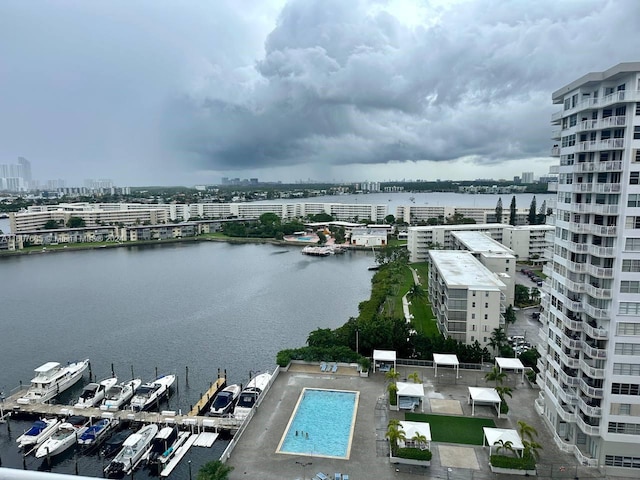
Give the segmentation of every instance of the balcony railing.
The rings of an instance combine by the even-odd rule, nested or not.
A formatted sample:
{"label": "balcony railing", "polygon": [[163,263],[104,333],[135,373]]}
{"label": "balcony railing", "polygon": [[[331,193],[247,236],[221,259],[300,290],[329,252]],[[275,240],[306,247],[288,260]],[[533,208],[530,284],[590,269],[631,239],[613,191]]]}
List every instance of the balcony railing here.
{"label": "balcony railing", "polygon": [[578,163],[574,164],[574,168],[570,169],[568,173],[572,172],[579,173],[602,172],[606,172],[617,171],[622,170],[622,161],[608,161],[606,162],[586,162]]}
{"label": "balcony railing", "polygon": [[598,308],[588,304],[584,303],[582,306],[584,312],[596,319],[606,319],[606,320],[610,319],[610,309]]}
{"label": "balcony railing", "polygon": [[589,213],[607,215],[614,215],[618,214],[619,209],[618,205],[591,204],[589,203],[575,203],[570,205],[570,211],[576,213]]}
{"label": "balcony railing", "polygon": [[562,129],[556,129],[551,132],[551,139],[555,140],[559,140],[561,139]]}
{"label": "balcony railing", "polygon": [[618,183],[573,183],[571,188],[573,192],[582,193],[619,193],[621,190],[621,185]]}
{"label": "balcony railing", "polygon": [[594,245],[588,245],[588,252],[593,255],[603,257],[608,257],[615,256],[615,249],[612,247],[605,247]]}
{"label": "balcony railing", "polygon": [[593,387],[589,385],[582,379],[580,379],[580,388],[582,392],[589,396],[593,398],[603,398],[604,392],[603,388],[599,388]]}
{"label": "balcony railing", "polygon": [[[572,376],[568,374],[562,370],[559,370],[559,377],[562,382],[566,385],[571,386],[578,386],[580,381],[580,380],[581,379],[576,376]],[[578,373],[575,374],[578,375]]]}
{"label": "balcony railing", "polygon": [[570,405],[577,405],[579,397],[575,388],[567,387],[565,388],[560,388],[557,390],[558,396],[562,401]]}
{"label": "balcony railing", "polygon": [[583,328],[584,332],[592,338],[596,340],[604,340],[608,339],[608,333],[607,329],[594,327],[588,323],[584,321]]}
{"label": "balcony railing", "polygon": [[559,157],[560,155],[560,147],[555,146],[551,148],[551,152],[550,155],[552,157]]}
{"label": "balcony railing", "polygon": [[576,131],[590,131],[608,128],[624,126],[626,125],[626,116],[612,116],[607,118],[592,120],[586,120],[579,122],[576,126]]}
{"label": "balcony railing", "polygon": [[595,426],[587,424],[581,417],[582,416],[577,415],[576,418],[576,422],[578,426],[582,432],[588,435],[599,435],[600,431],[600,426],[597,425]]}
{"label": "balcony railing", "polygon": [[572,349],[577,349],[581,348],[583,341],[578,338],[572,338],[568,336],[563,333],[561,336],[563,346],[568,347]]}
{"label": "balcony railing", "polygon": [[603,278],[613,278],[613,274],[614,272],[612,268],[607,268],[599,267],[594,265],[588,264],[587,268],[587,272],[596,277]]}
{"label": "balcony railing", "polygon": [[587,403],[583,397],[579,397],[578,404],[581,411],[586,415],[592,417],[602,417],[602,408],[598,406],[592,406]]}
{"label": "balcony railing", "polygon": [[605,376],[605,371],[604,369],[592,367],[586,360],[582,359],[580,361],[580,369],[587,375],[592,378],[603,379]]}
{"label": "balcony railing", "polygon": [[581,331],[584,322],[575,320],[572,319],[565,314],[560,313],[560,315],[562,322],[563,325],[572,330],[579,331]]}
{"label": "balcony railing", "polygon": [[576,420],[578,416],[574,410],[570,410],[567,405],[563,405],[557,410],[560,417],[560,418],[566,422],[576,422]]}
{"label": "balcony railing", "polygon": [[590,284],[585,284],[585,290],[591,297],[601,299],[612,299],[612,293],[611,289],[598,288]]}
{"label": "balcony railing", "polygon": [[588,356],[592,358],[605,359],[607,358],[607,354],[606,350],[595,347],[584,341],[583,346],[583,350]]}
{"label": "balcony railing", "polygon": [[585,284],[581,282],[575,282],[571,280],[565,278],[563,282],[567,288],[568,288],[573,292],[577,293],[581,293],[585,291]]}
{"label": "balcony railing", "polygon": [[601,98],[588,98],[576,104],[576,106],[570,109],[558,111],[552,114],[551,118],[552,124],[560,121],[563,117],[582,110],[597,108],[601,108],[618,103],[640,101],[640,90],[623,90],[614,92]]}
{"label": "balcony railing", "polygon": [[566,261],[566,267],[574,272],[579,273],[585,273],[587,270],[587,265],[583,263],[578,263],[570,261]]}
{"label": "balcony railing", "polygon": [[[613,139],[597,140],[593,141],[579,142],[576,146],[576,151],[580,152],[601,151],[605,150],[624,149],[624,138],[615,138]],[[559,151],[557,155],[554,156],[559,156]]]}

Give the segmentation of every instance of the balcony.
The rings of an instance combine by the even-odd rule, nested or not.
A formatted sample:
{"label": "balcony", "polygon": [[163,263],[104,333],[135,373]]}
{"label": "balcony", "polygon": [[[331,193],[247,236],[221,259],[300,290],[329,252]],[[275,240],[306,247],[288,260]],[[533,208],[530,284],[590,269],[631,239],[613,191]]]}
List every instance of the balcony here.
{"label": "balcony", "polygon": [[574,338],[570,337],[562,332],[561,336],[562,342],[564,347],[567,347],[573,349],[580,349],[582,346],[582,341],[577,334]]}
{"label": "balcony", "polygon": [[559,355],[562,363],[568,367],[571,368],[579,368],[579,358],[575,358],[571,357],[563,352],[562,351]]}
{"label": "balcony", "polygon": [[587,272],[596,277],[601,278],[613,278],[613,274],[614,272],[612,268],[605,268],[589,264],[587,267]]}
{"label": "balcony", "polygon": [[[579,152],[602,151],[620,149],[620,150],[624,148],[624,138],[616,138],[612,139],[609,139],[592,141],[581,142],[577,143],[576,147],[576,151]],[[559,151],[557,155],[554,156],[559,156]]]}
{"label": "balcony", "polygon": [[585,290],[591,297],[601,299],[612,299],[612,293],[611,289],[598,288],[590,284],[585,284]]}
{"label": "balcony", "polygon": [[592,255],[603,257],[611,257],[616,255],[614,247],[605,247],[594,245],[588,245],[588,252]]}
{"label": "balcony", "polygon": [[577,405],[579,397],[575,388],[568,387],[564,388],[559,388],[557,391],[558,396],[561,400],[567,404],[572,405]]}
{"label": "balcony", "polygon": [[614,92],[601,98],[589,98],[584,100],[571,109],[563,110],[553,113],[551,119],[552,123],[558,122],[565,116],[579,111],[588,109],[601,108],[618,103],[640,101],[640,91],[628,90],[624,90]]}
{"label": "balcony", "polygon": [[551,139],[554,140],[559,140],[561,139],[562,129],[556,129],[551,132]]}
{"label": "balcony", "polygon": [[584,379],[580,379],[580,383],[579,381],[581,391],[588,396],[594,398],[598,398],[602,399],[604,394],[603,388],[599,388],[593,387],[587,384]]}
{"label": "balcony", "polygon": [[576,418],[576,422],[581,431],[587,435],[593,435],[597,436],[600,432],[600,425],[591,425],[587,424],[581,416],[577,415]]}
{"label": "balcony", "polygon": [[605,369],[596,368],[590,365],[593,361],[589,361],[582,359],[580,362],[580,369],[587,375],[592,378],[601,379],[605,377]]}
{"label": "balcony", "polygon": [[566,261],[566,267],[570,270],[576,273],[585,273],[587,270],[587,265],[583,263],[578,263],[570,261]]}
{"label": "balcony", "polygon": [[551,148],[551,151],[550,156],[553,157],[560,157],[560,151],[561,151],[560,147],[555,146]]}
{"label": "balcony", "polygon": [[592,120],[584,120],[580,122],[576,125],[576,132],[585,131],[591,131],[608,128],[626,126],[626,116],[612,116],[607,118]]}
{"label": "balcony", "polygon": [[[562,370],[561,370],[557,373],[559,373],[559,377],[563,384],[570,386],[578,386],[580,381],[580,379],[576,376],[572,376],[568,374]],[[578,375],[578,373],[575,374]]]}
{"label": "balcony", "polygon": [[607,329],[595,327],[588,323],[584,321],[583,328],[584,332],[592,338],[598,340],[604,340],[608,339],[608,333]]}
{"label": "balcony", "polygon": [[576,422],[578,417],[574,409],[567,405],[561,405],[557,410],[559,416],[563,421],[568,422]]}
{"label": "balcony", "polygon": [[577,193],[619,193],[621,190],[621,185],[618,183],[573,183],[571,190]]}
{"label": "balcony", "polygon": [[589,213],[607,215],[617,215],[619,211],[618,205],[593,204],[589,203],[575,203],[570,205],[570,211],[574,213]]}
{"label": "balcony", "polygon": [[607,358],[607,354],[606,350],[595,347],[586,342],[583,342],[583,350],[585,354],[592,358],[605,359]]}
{"label": "balcony", "polygon": [[554,112],[551,116],[551,122],[554,123],[559,122],[562,118],[564,112],[562,110],[560,111]]}
{"label": "balcony", "polygon": [[592,417],[602,417],[602,407],[589,405],[590,399],[585,400],[583,397],[579,397],[578,404],[581,411],[586,415]]}
{"label": "balcony", "polygon": [[563,325],[568,328],[572,330],[579,331],[581,331],[584,322],[577,320],[575,320],[566,315],[561,313],[560,316]]}
{"label": "balcony", "polygon": [[557,165],[553,165],[549,167],[549,174],[558,174],[559,172],[559,166]]}
{"label": "balcony", "polygon": [[565,278],[563,281],[564,285],[573,292],[576,293],[581,293],[585,291],[585,284],[581,282],[575,282],[571,280]]}
{"label": "balcony", "polygon": [[608,309],[598,308],[586,303],[582,305],[583,311],[589,315],[593,318],[598,319],[602,319],[606,320],[610,319],[610,310]]}

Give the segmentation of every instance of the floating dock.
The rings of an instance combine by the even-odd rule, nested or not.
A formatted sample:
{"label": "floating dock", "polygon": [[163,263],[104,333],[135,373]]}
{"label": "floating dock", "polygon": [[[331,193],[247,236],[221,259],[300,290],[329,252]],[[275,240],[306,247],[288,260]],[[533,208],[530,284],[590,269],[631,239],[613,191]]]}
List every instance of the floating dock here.
{"label": "floating dock", "polygon": [[196,404],[191,410],[188,415],[191,416],[197,416],[207,409],[215,396],[220,390],[226,386],[226,373],[223,378],[218,372],[218,379],[210,385],[209,389],[204,393],[200,399]]}

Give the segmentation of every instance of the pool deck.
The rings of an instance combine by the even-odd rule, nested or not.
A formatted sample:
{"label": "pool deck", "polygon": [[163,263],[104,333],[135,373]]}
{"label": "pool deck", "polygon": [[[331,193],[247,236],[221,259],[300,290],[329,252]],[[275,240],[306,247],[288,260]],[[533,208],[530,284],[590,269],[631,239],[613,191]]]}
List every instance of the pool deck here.
{"label": "pool deck", "polygon": [[[227,463],[234,468],[229,476],[230,480],[251,479],[272,480],[313,478],[317,472],[323,472],[333,479],[334,472],[347,473],[351,480],[378,478],[414,479],[418,477],[459,479],[472,477],[477,480],[511,478],[489,472],[487,447],[445,444],[432,442],[433,457],[431,467],[396,465],[389,464],[388,454],[389,450],[385,435],[388,422],[391,418],[404,419],[404,413],[388,411],[386,397],[386,377],[380,373],[373,374],[368,378],[360,378],[355,369],[341,366],[336,374],[322,373],[318,365],[295,365],[286,372],[281,371],[236,446]],[[349,460],[301,455],[280,454],[275,452],[301,392],[304,387],[360,391],[360,398]],[[476,406],[476,417],[493,418],[498,428],[516,428],[518,420],[524,420],[539,431],[538,442],[545,446],[541,454],[543,463],[575,465],[577,460],[571,455],[560,451],[556,446],[546,425],[532,407],[538,391],[515,380],[513,398],[508,400],[511,410],[508,418],[498,419],[492,408]],[[450,409],[471,417],[471,406],[467,404],[468,386],[488,386],[484,379],[485,372],[460,371],[462,378],[456,380],[446,376],[435,380],[433,368],[400,368],[401,376],[405,377],[414,371],[418,371],[425,385],[425,413],[443,412]],[[432,411],[430,399],[447,401],[435,401]]]}

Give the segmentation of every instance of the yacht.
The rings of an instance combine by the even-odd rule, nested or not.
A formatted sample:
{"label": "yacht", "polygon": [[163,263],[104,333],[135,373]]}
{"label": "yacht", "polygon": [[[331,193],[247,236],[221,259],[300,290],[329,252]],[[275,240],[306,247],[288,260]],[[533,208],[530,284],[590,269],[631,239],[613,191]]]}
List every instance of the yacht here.
{"label": "yacht", "polygon": [[81,416],[74,416],[61,423],[50,437],[41,444],[35,453],[35,458],[40,458],[57,455],[65,451],[76,443],[76,439],[84,433],[88,427],[88,422],[86,418]]}
{"label": "yacht", "polygon": [[124,442],[121,450],[105,469],[104,472],[108,478],[121,478],[130,474],[148,453],[151,442],[158,432],[158,426],[155,424],[150,424],[143,427],[137,432],[129,436]]}
{"label": "yacht", "polygon": [[29,446],[38,444],[44,441],[52,435],[60,422],[57,418],[46,419],[48,418],[42,418],[42,419],[35,421],[33,425],[23,434],[16,439],[19,448],[23,448]]}
{"label": "yacht", "polygon": [[106,440],[100,450],[100,456],[106,458],[112,457],[114,455],[121,449],[125,440],[135,432],[130,429],[125,429],[115,433],[109,438]]}
{"label": "yacht", "polygon": [[140,386],[137,390],[131,401],[131,406],[133,410],[142,411],[149,409],[160,401],[163,397],[167,396],[170,388],[175,381],[175,375],[165,375],[159,377],[152,382]]}
{"label": "yacht", "polygon": [[171,458],[179,446],[181,446],[190,435],[188,432],[180,432],[176,426],[171,427],[167,426],[159,430],[152,442],[147,458],[147,464],[150,468],[159,469]]}
{"label": "yacht", "polygon": [[270,373],[263,373],[257,375],[251,379],[247,385],[240,394],[234,410],[234,417],[242,420],[246,419],[261,394],[268,385],[272,376]]}
{"label": "yacht", "polygon": [[35,377],[31,380],[31,384],[27,392],[24,396],[17,399],[17,404],[26,405],[34,403],[43,403],[49,401],[57,395],[75,384],[82,376],[89,366],[89,358],[83,361],[70,363],[63,367],[59,362],[49,362],[35,369]]}
{"label": "yacht", "polygon": [[88,408],[96,406],[103,400],[106,391],[117,383],[117,377],[112,377],[103,380],[100,382],[92,382],[85,386],[78,400],[73,407],[77,408]]}
{"label": "yacht", "polygon": [[88,428],[83,434],[78,437],[78,444],[84,447],[94,446],[100,443],[106,436],[117,424],[117,420],[106,418],[97,421],[88,427]]}
{"label": "yacht", "polygon": [[214,416],[223,416],[229,414],[241,391],[240,385],[235,384],[225,387],[224,389],[217,393],[211,405],[209,415]]}
{"label": "yacht", "polygon": [[141,379],[133,379],[113,386],[106,391],[103,402],[100,406],[101,410],[115,411],[123,407],[133,396],[142,383]]}

